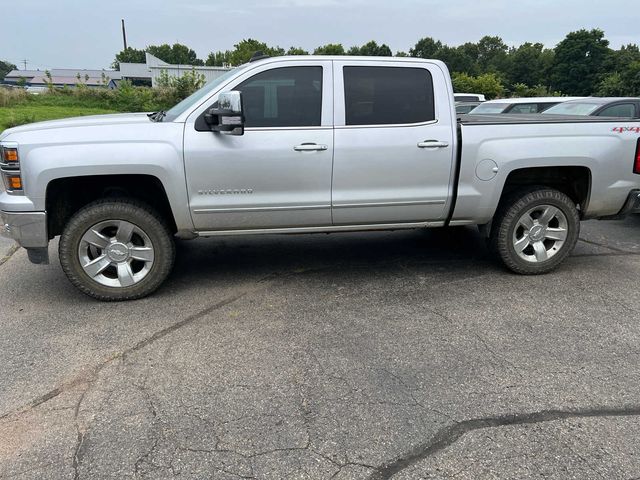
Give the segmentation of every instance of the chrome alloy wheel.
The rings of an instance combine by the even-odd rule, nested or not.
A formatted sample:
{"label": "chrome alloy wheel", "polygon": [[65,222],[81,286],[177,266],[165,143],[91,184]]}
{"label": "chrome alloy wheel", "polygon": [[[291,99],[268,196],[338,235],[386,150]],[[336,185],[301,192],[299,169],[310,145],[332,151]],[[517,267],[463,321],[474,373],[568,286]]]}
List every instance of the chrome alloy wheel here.
{"label": "chrome alloy wheel", "polygon": [[567,239],[568,231],[568,221],[564,213],[557,207],[550,205],[540,205],[530,209],[520,217],[513,233],[513,246],[518,256],[528,262],[539,263],[550,259],[559,252]]}
{"label": "chrome alloy wheel", "polygon": [[95,225],[85,232],[80,241],[78,251],[78,256],[81,266],[86,274],[96,282],[109,287],[129,287],[143,280],[152,268],[154,261],[154,248],[148,235],[140,228],[132,223],[122,220],[106,220]]}

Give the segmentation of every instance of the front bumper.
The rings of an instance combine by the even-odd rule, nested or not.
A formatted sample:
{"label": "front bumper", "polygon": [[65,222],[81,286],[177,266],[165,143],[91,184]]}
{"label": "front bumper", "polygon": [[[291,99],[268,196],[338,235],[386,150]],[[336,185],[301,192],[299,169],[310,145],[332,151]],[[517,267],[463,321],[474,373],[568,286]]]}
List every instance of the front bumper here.
{"label": "front bumper", "polygon": [[48,246],[49,241],[47,229],[47,216],[46,212],[10,212],[0,211],[0,235],[14,240],[21,246],[28,249],[44,248]]}

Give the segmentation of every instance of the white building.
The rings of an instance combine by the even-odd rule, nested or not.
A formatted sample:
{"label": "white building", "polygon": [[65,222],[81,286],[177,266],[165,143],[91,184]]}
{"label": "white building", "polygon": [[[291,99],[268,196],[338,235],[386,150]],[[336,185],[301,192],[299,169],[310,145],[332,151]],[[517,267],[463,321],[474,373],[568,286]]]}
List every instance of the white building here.
{"label": "white building", "polygon": [[120,70],[121,78],[129,80],[136,84],[150,84],[155,88],[163,71],[172,77],[180,77],[187,72],[194,71],[199,74],[204,75],[207,83],[223,74],[230,69],[226,67],[215,67],[184,65],[177,65],[169,64],[146,52],[146,64],[134,63],[120,63]]}

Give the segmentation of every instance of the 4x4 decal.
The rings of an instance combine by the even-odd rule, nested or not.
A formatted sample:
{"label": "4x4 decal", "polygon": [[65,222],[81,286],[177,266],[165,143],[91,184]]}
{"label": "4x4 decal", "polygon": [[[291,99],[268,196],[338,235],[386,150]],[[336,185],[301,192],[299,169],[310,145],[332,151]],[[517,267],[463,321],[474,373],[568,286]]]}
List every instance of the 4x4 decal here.
{"label": "4x4 decal", "polygon": [[640,126],[635,126],[633,127],[616,127],[611,130],[618,133],[631,132],[636,133],[640,133]]}

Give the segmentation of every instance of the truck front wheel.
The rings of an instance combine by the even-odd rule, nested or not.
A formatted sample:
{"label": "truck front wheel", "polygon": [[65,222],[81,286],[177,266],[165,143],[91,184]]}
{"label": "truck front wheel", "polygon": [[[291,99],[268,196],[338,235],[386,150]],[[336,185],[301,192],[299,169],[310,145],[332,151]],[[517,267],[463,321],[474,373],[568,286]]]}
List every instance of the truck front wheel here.
{"label": "truck front wheel", "polygon": [[132,300],[144,297],[156,290],[168,276],[174,263],[175,249],[173,238],[165,222],[152,208],[136,200],[115,198],[96,201],[84,207],[73,216],[64,229],[59,242],[59,258],[64,271],[71,282],[85,294],[104,301]]}
{"label": "truck front wheel", "polygon": [[540,187],[517,191],[502,202],[494,219],[489,241],[491,249],[509,269],[517,273],[530,275],[547,273],[562,263],[575,247],[580,232],[580,218],[575,204],[565,193],[549,188]]}

